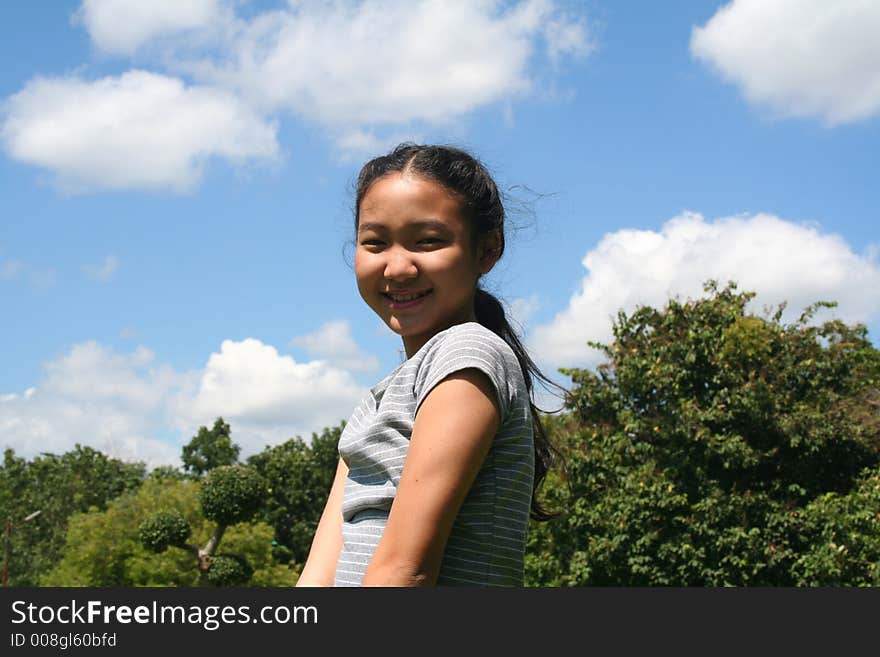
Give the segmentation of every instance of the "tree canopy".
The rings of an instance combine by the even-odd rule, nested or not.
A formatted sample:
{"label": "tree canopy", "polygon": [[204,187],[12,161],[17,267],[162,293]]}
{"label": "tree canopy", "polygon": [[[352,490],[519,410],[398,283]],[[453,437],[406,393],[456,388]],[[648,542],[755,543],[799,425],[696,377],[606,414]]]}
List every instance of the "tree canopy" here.
{"label": "tree canopy", "polygon": [[567,475],[552,479],[547,495],[566,512],[557,521],[534,527],[529,546],[528,581],[541,585],[880,585],[880,393],[880,354],[868,339],[865,327],[835,320],[816,325],[810,322],[823,303],[813,304],[793,323],[782,323],[782,306],[771,316],[757,316],[745,310],[754,293],[739,293],[733,283],[722,289],[710,281],[705,298],[686,302],[671,300],[663,310],[645,307],[616,318],[611,345],[601,345],[607,360],[595,370],[566,369],[573,381],[564,416],[547,419],[551,433],[567,455]]}
{"label": "tree canopy", "polygon": [[200,427],[197,433],[182,450],[182,461],[184,470],[196,476],[201,476],[218,467],[232,465],[238,462],[240,447],[231,440],[231,426],[219,416],[210,430],[204,426]]}
{"label": "tree canopy", "polygon": [[261,452],[250,457],[247,462],[261,475],[267,486],[267,495],[258,516],[274,528],[278,545],[278,556],[281,561],[292,560],[299,564],[304,564],[308,554],[313,536],[328,496],[339,458],[337,447],[340,435],[345,426],[344,422],[335,427],[323,429],[320,434],[313,433],[308,443],[298,436],[274,447],[268,447]]}
{"label": "tree canopy", "polygon": [[[77,444],[73,450],[61,455],[44,453],[29,460],[15,456],[13,449],[6,449],[0,469],[0,523],[11,523],[8,551],[8,585],[13,586],[35,586],[41,576],[59,560],[64,546],[68,519],[73,513],[105,508],[108,502],[126,491],[136,489],[144,479],[146,469],[144,463],[127,463],[109,457],[94,449]],[[40,514],[28,521],[23,520],[38,510]]]}
{"label": "tree canopy", "polygon": [[[179,539],[179,535],[166,541],[164,551],[158,553],[143,544],[143,526],[158,512],[182,518],[189,529],[188,535],[198,544],[206,544],[215,532],[216,524],[205,517],[200,508],[199,496],[203,482],[150,478],[137,490],[120,496],[109,503],[104,511],[93,509],[87,513],[76,514],[70,519],[63,559],[40,581],[43,586],[199,586],[203,579],[189,550],[167,546]],[[223,549],[217,556],[235,555],[232,559],[244,559],[249,567],[247,584],[254,586],[289,586],[295,582],[296,572],[284,564],[278,564],[272,557],[273,529],[263,522],[243,522],[228,527],[223,536]],[[228,571],[229,564],[224,562],[222,567]]]}

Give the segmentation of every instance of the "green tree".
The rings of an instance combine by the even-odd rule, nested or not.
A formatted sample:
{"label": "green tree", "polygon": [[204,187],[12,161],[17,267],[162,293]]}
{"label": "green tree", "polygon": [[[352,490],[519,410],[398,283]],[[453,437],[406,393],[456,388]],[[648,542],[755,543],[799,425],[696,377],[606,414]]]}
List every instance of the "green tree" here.
{"label": "green tree", "polygon": [[[32,586],[59,561],[63,550],[68,519],[74,513],[87,511],[91,508],[104,509],[109,501],[124,493],[140,486],[145,476],[144,463],[128,463],[108,457],[94,449],[77,444],[72,451],[59,455],[44,453],[30,460],[15,456],[13,449],[5,450],[0,475],[0,522],[11,522],[8,561],[8,584],[12,586]],[[39,515],[26,523],[21,520],[37,510]]]}
{"label": "green tree", "polygon": [[200,483],[199,499],[200,509],[205,518],[215,523],[214,531],[202,547],[187,542],[192,532],[191,526],[180,510],[161,508],[150,515],[138,526],[138,536],[143,546],[154,553],[162,553],[171,547],[180,548],[192,554],[194,558],[192,563],[200,573],[203,582],[224,586],[244,585],[249,582],[254,572],[247,559],[233,553],[221,554],[217,551],[228,527],[251,519],[260,507],[265,495],[265,485],[259,474],[252,468],[240,465],[214,467]]}
{"label": "green tree", "polygon": [[565,416],[552,420],[553,434],[567,456],[568,474],[548,479],[548,494],[567,511],[557,520],[533,528],[527,560],[530,585],[852,585],[876,583],[880,557],[880,419],[877,412],[880,354],[868,340],[866,327],[834,321],[811,325],[816,310],[833,304],[815,303],[794,323],[781,322],[783,307],[767,318],[745,312],[753,293],[738,293],[733,283],[721,289],[713,281],[706,285],[707,298],[683,303],[672,299],[663,310],[646,307],[617,317],[612,345],[600,345],[608,360],[595,370],[567,369],[573,383]]}
{"label": "green tree", "polygon": [[203,425],[188,444],[183,447],[182,458],[184,470],[196,476],[202,476],[215,468],[222,466],[232,465],[238,462],[240,447],[232,442],[230,425],[224,422],[222,417],[218,417],[210,431]]}
{"label": "green tree", "polygon": [[[144,527],[156,512],[182,518],[188,530],[188,538],[199,545],[207,544],[216,533],[216,523],[205,517],[201,510],[200,493],[204,482],[164,478],[150,478],[137,490],[118,497],[108,504],[105,511],[94,509],[86,513],[76,514],[70,520],[63,560],[39,582],[45,586],[196,586],[213,583],[194,566],[194,555],[190,549],[171,547],[158,554],[143,544]],[[244,521],[229,526],[223,535],[224,550],[247,562],[251,575],[247,583],[253,586],[289,586],[296,582],[296,572],[287,566],[276,563],[272,556],[273,529],[265,523]],[[180,535],[166,537],[173,541]]]}
{"label": "green tree", "polygon": [[250,457],[247,462],[263,477],[267,485],[267,495],[259,514],[260,518],[274,527],[277,544],[276,555],[280,562],[293,561],[302,565],[307,558],[313,537],[331,486],[338,462],[338,442],[345,425],[344,421],[338,427],[324,428],[320,434],[312,433],[309,444],[298,436],[274,447],[268,447],[263,451]]}

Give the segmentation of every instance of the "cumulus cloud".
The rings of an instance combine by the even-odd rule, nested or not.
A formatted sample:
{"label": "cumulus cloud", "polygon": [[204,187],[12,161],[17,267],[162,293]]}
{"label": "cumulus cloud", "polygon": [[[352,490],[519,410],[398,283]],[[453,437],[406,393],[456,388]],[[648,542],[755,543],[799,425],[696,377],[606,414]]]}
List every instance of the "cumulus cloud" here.
{"label": "cumulus cloud", "polygon": [[468,2],[397,2],[389,0],[367,0],[363,2],[296,2],[285,11],[266,12],[243,24],[226,60],[206,59],[189,67],[195,76],[238,90],[246,97],[271,110],[284,109],[321,124],[333,126],[398,125],[416,120],[445,121],[497,100],[527,92],[533,86],[528,64],[543,43],[547,56],[556,60],[565,55],[582,55],[590,50],[586,25],[563,16],[549,0],[526,0],[510,6],[491,0]]}
{"label": "cumulus cloud", "polygon": [[345,159],[424,131],[427,125],[443,125],[483,106],[506,103],[531,91],[565,59],[587,56],[594,44],[585,17],[568,14],[553,0],[441,2],[384,0],[292,1],[284,8],[237,14],[240,3],[230,0],[154,0],[84,0],[73,19],[84,26],[97,49],[153,65],[167,73],[131,70],[121,75],[95,80],[66,77],[38,77],[3,103],[0,141],[11,158],[53,171],[61,188],[73,192],[97,189],[148,188],[191,189],[199,182],[211,157],[238,163],[275,160],[279,154],[276,125],[266,117],[289,114],[322,127]]}
{"label": "cumulus cloud", "polygon": [[[542,64],[559,65],[564,59],[588,56],[595,44],[584,16],[564,12],[554,0],[522,0],[508,4],[493,0],[456,1],[342,0],[330,3],[313,0],[289,2],[287,8],[254,12],[248,19],[236,15],[232,3],[202,1],[187,10],[172,2],[140,3],[133,0],[93,0],[83,4],[80,13],[95,45],[102,50],[126,54],[160,43],[159,65],[191,76],[202,83],[229,90],[265,113],[287,112],[325,127],[343,154],[390,141],[400,130],[419,131],[418,123],[445,123],[480,107],[528,93],[547,70]],[[140,16],[138,26],[114,31],[113,26],[127,16]]]}
{"label": "cumulus cloud", "polygon": [[722,284],[734,279],[741,289],[759,293],[752,303],[755,311],[788,301],[787,320],[795,318],[806,306],[821,299],[840,303],[833,314],[843,320],[868,322],[880,314],[880,264],[854,252],[841,237],[767,214],[728,217],[712,222],[695,213],[685,213],[666,222],[660,231],[622,230],[607,234],[582,260],[587,273],[578,292],[571,297],[569,305],[550,322],[535,329],[528,339],[539,361],[547,367],[593,366],[602,360],[599,352],[587,347],[587,341],[610,342],[612,322],[620,308],[630,312],[639,305],[664,306],[669,297],[696,298],[702,295],[702,282],[714,277]]}
{"label": "cumulus cloud", "polygon": [[357,385],[346,371],[319,361],[300,363],[258,340],[248,339],[239,342],[224,340],[219,353],[211,354],[204,368],[186,373],[156,362],[155,355],[143,346],[124,354],[93,341],[73,346],[68,353],[46,364],[43,380],[23,393],[0,393],[0,432],[5,446],[11,447],[20,455],[30,457],[42,451],[64,453],[78,442],[127,460],[143,460],[151,467],[162,464],[179,465],[180,449],[201,426],[211,426],[220,415],[233,426],[233,438],[242,448],[242,457],[261,450],[268,444],[276,444],[296,435],[305,436],[347,418],[365,390]]}
{"label": "cumulus cloud", "polygon": [[880,38],[880,3],[863,0],[846,0],[831,2],[824,0],[734,0],[721,8],[706,24],[693,29],[690,46],[692,55],[707,64],[724,78],[738,85],[749,100],[781,116],[818,117],[832,125],[851,122],[875,116],[880,112]]}
{"label": "cumulus cloud", "polygon": [[275,125],[268,123],[230,93],[211,88],[185,85],[181,80],[136,69],[120,76],[87,81],[76,78],[36,78],[6,101],[0,136],[9,157],[53,171],[64,188],[73,191],[92,188],[126,188],[131,187],[189,189],[198,182],[209,158],[218,157],[237,163],[273,160],[279,155]]}
{"label": "cumulus cloud", "polygon": [[41,452],[62,453],[71,449],[78,442],[128,460],[141,459],[155,465],[177,461],[180,449],[150,437],[166,415],[164,410],[168,402],[186,384],[186,378],[166,366],[156,366],[152,352],[140,347],[130,354],[118,354],[94,341],[73,346],[70,351],[46,365],[44,379],[23,394],[7,394],[0,398],[0,431],[6,447],[11,447],[20,455],[29,457]]}
{"label": "cumulus cloud", "polygon": [[118,268],[120,263],[117,257],[113,255],[109,255],[99,264],[89,264],[83,266],[83,270],[87,277],[97,282],[105,283],[110,281]]}
{"label": "cumulus cloud", "polygon": [[273,347],[253,338],[249,338],[239,342],[227,340],[222,343],[220,352],[211,354],[193,399],[184,399],[177,412],[185,426],[206,425],[221,415],[232,424],[236,440],[242,447],[243,454],[258,451],[268,444],[274,444],[298,434],[305,436],[347,418],[366,390],[356,384],[348,372],[321,360],[299,363],[290,356],[282,355]]}
{"label": "cumulus cloud", "polygon": [[131,55],[147,43],[168,36],[176,36],[202,28],[210,27],[223,18],[226,14],[221,0],[148,0],[84,0],[74,19],[84,25],[96,47],[109,53]]}
{"label": "cumulus cloud", "polygon": [[336,320],[325,323],[314,332],[306,335],[293,338],[290,344],[304,349],[308,354],[325,360],[335,366],[352,371],[376,371],[379,367],[379,362],[376,357],[364,352],[356,343],[351,333],[350,324],[344,320]]}

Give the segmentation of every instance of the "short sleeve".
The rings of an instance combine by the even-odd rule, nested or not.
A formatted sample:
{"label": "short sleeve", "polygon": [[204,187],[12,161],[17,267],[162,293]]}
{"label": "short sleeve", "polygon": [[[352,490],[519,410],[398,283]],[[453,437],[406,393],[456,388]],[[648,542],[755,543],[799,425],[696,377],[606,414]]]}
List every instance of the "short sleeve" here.
{"label": "short sleeve", "polygon": [[477,369],[486,375],[494,388],[500,412],[500,422],[504,423],[512,406],[515,377],[522,377],[518,363],[510,347],[499,337],[484,327],[474,324],[457,325],[438,336],[436,342],[429,346],[419,367],[414,383],[414,391],[416,402],[416,412],[427,395],[438,383],[451,374],[466,369]]}

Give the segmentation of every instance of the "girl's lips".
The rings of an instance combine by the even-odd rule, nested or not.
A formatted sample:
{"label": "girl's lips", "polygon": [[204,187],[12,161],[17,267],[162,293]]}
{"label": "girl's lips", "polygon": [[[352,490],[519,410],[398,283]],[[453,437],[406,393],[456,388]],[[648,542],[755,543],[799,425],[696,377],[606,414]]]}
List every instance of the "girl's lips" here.
{"label": "girl's lips", "polygon": [[395,301],[389,294],[383,293],[389,304],[390,308],[395,309],[402,309],[414,307],[420,304],[433,290],[429,289],[414,299],[405,301]]}

